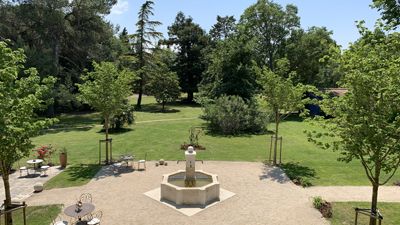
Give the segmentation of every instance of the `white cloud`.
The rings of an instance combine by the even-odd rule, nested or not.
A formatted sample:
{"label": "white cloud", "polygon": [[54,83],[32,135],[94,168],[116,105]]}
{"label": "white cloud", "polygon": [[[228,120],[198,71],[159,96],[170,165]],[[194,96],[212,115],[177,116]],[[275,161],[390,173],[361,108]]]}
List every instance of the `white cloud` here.
{"label": "white cloud", "polygon": [[113,6],[113,8],[111,10],[111,14],[121,15],[122,14],[128,11],[129,7],[129,4],[127,0],[119,0],[117,4]]}

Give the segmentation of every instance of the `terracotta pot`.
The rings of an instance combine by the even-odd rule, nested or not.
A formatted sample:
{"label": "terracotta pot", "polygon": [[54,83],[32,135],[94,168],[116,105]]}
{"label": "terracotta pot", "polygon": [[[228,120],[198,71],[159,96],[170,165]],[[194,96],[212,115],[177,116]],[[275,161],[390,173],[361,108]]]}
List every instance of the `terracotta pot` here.
{"label": "terracotta pot", "polygon": [[65,153],[60,153],[59,160],[60,158],[60,166],[62,167],[66,167],[67,163],[67,154]]}

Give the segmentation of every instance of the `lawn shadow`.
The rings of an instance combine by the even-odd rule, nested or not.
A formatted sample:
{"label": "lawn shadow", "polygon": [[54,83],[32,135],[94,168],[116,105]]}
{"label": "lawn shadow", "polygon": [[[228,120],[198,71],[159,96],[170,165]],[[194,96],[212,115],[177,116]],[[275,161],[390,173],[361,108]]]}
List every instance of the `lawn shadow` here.
{"label": "lawn shadow", "polygon": [[81,113],[66,114],[60,115],[59,118],[59,123],[54,124],[54,125],[47,129],[42,130],[41,134],[52,134],[61,132],[82,131],[87,131],[91,129],[95,126],[100,123],[100,118],[98,114],[91,112],[79,112]]}
{"label": "lawn shadow", "polygon": [[167,107],[170,106],[174,106],[170,104],[167,104],[165,109],[163,111],[162,109],[162,105],[155,103],[152,103],[148,104],[142,105],[141,109],[139,109],[135,110],[139,112],[156,113],[177,113],[181,111],[177,109],[172,109]]}
{"label": "lawn shadow", "polygon": [[[109,129],[109,134],[117,135],[126,133],[135,130],[131,128],[120,128],[118,129]],[[97,132],[98,133],[105,133],[105,129],[102,129]]]}
{"label": "lawn shadow", "polygon": [[82,164],[79,166],[72,166],[65,169],[65,173],[68,173],[70,176],[71,177],[67,179],[70,181],[76,181],[82,179],[90,180],[90,179],[94,178],[101,168],[101,166],[100,165],[92,164]]}
{"label": "lawn shadow", "polygon": [[291,180],[296,184],[304,186],[311,186],[312,184],[309,179],[313,179],[318,178],[316,175],[316,171],[312,168],[306,166],[300,165],[297,161],[296,163],[290,162],[289,163],[285,163],[280,166],[282,169]]}
{"label": "lawn shadow", "polygon": [[113,165],[107,165],[100,168],[102,169],[93,177],[97,180],[103,179],[107,177],[113,176],[114,177],[119,177],[122,175],[120,174],[129,173],[136,171],[135,169],[130,166],[127,167],[123,165],[117,167]]}
{"label": "lawn shadow", "polygon": [[300,116],[300,115],[296,113],[297,114],[291,114],[283,120],[281,121],[283,122],[287,121],[287,122],[291,121],[292,122],[303,122],[304,120],[304,118]]}
{"label": "lawn shadow", "polygon": [[269,165],[268,163],[265,163],[263,164],[262,173],[259,177],[260,180],[264,180],[266,179],[280,183],[285,183],[290,182],[290,180],[283,170],[281,168]]}

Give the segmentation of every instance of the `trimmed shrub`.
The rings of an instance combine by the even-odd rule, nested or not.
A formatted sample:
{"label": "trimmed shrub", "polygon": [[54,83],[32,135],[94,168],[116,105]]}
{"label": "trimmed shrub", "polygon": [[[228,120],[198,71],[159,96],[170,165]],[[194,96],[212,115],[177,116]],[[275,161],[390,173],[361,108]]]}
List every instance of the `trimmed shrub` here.
{"label": "trimmed shrub", "polygon": [[209,122],[209,129],[215,132],[220,133],[227,135],[233,135],[246,132],[257,133],[265,131],[266,126],[268,119],[267,115],[263,113],[258,109],[258,105],[254,102],[251,101],[247,104],[240,96],[222,96],[218,98],[212,103],[204,104],[204,115],[201,117]]}

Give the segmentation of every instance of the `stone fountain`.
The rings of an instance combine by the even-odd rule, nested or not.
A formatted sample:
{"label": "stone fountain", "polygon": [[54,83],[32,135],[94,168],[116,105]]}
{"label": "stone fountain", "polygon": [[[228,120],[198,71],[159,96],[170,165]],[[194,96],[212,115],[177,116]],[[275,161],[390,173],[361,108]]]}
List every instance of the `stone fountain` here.
{"label": "stone fountain", "polygon": [[185,152],[186,168],[185,170],[179,170],[173,173],[164,175],[161,184],[161,200],[168,201],[180,206],[183,205],[199,205],[203,206],[219,200],[220,192],[220,186],[217,175],[198,170],[195,169],[196,157],[196,152],[193,147],[189,146]]}

